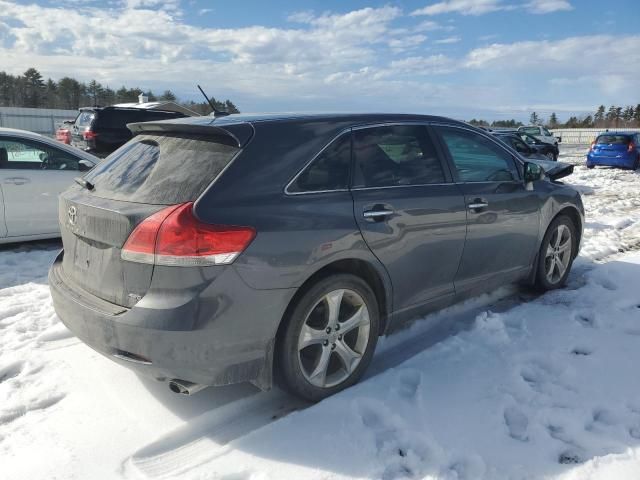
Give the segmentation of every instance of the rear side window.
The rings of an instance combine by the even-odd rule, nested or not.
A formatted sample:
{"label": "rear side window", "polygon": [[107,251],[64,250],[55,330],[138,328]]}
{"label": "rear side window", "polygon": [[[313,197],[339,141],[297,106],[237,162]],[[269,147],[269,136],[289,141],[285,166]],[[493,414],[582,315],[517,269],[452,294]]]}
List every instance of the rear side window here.
{"label": "rear side window", "polygon": [[624,145],[629,145],[631,138],[626,135],[600,135],[595,142],[598,144],[603,144]]}
{"label": "rear side window", "polygon": [[195,200],[229,163],[240,150],[227,144],[225,138],[177,135],[157,135],[147,134],[138,136],[113,153],[87,174],[84,178],[95,185],[93,192],[97,197],[142,203],[167,205]]}
{"label": "rear side window", "polygon": [[349,134],[345,134],[335,140],[320,153],[294,180],[288,187],[287,191],[291,193],[327,191],[347,189],[349,181],[349,175],[351,152],[351,139]]}
{"label": "rear side window", "polygon": [[446,180],[440,160],[424,126],[416,125],[400,125],[396,126],[374,127],[354,131],[354,148],[355,170],[354,187],[378,187],[445,183]]}

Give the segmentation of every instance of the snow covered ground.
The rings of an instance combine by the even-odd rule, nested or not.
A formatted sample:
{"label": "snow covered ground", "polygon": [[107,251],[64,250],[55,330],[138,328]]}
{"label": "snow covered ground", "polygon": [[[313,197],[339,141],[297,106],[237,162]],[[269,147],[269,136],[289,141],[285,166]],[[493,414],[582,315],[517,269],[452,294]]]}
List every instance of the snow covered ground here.
{"label": "snow covered ground", "polygon": [[311,408],[276,390],[264,394],[247,385],[208,389],[192,397],[176,396],[164,386],[139,377],[102,357],[74,338],[56,318],[48,292],[45,275],[59,245],[54,243],[0,249],[0,477],[15,479],[119,479],[170,478],[248,480],[351,478],[394,479],[503,479],[546,478],[569,479],[637,479],[640,475],[640,289],[640,173],[609,169],[588,170],[582,166],[584,149],[563,149],[561,160],[577,163],[576,172],[566,180],[582,190],[587,215],[584,242],[567,289],[538,296],[508,288],[437,314],[455,324],[457,335],[445,337],[445,330],[428,330],[429,321],[418,322],[409,329],[382,340],[367,380]]}

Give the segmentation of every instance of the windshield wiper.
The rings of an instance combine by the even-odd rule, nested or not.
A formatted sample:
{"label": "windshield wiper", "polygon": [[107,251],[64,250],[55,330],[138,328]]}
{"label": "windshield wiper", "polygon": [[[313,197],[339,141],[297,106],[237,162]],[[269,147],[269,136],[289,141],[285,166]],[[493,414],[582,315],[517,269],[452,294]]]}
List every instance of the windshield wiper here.
{"label": "windshield wiper", "polygon": [[80,177],[77,177],[73,179],[77,184],[90,191],[94,189],[94,185],[90,182]]}

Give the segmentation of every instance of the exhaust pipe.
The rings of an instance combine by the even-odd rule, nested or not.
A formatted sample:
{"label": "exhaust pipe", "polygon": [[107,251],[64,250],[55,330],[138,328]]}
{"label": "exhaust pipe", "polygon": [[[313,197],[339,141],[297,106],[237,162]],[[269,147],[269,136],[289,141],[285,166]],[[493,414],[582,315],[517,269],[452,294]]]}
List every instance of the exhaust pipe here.
{"label": "exhaust pipe", "polygon": [[197,384],[187,381],[177,379],[169,380],[169,387],[172,392],[184,395],[191,395],[207,387],[207,385]]}

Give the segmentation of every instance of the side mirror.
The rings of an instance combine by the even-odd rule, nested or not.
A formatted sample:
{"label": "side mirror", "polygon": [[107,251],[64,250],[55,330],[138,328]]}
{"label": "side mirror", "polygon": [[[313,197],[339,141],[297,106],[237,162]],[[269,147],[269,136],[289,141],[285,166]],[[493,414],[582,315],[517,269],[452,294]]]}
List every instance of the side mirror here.
{"label": "side mirror", "polygon": [[527,190],[533,190],[533,182],[537,181],[543,178],[544,172],[541,166],[535,163],[529,162],[525,162],[524,167],[524,180]]}
{"label": "side mirror", "polygon": [[557,142],[560,143],[562,142],[562,137],[556,137]]}

